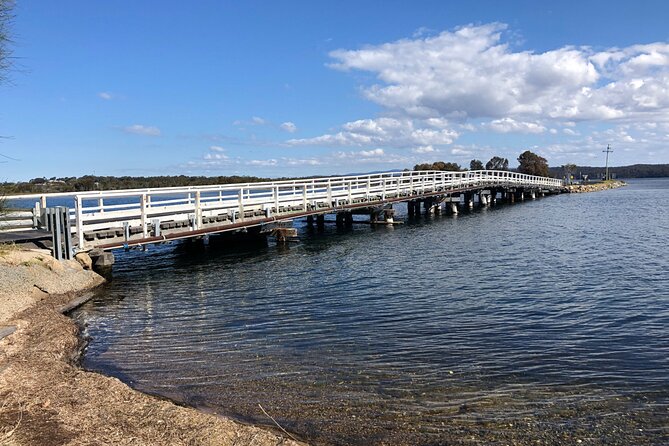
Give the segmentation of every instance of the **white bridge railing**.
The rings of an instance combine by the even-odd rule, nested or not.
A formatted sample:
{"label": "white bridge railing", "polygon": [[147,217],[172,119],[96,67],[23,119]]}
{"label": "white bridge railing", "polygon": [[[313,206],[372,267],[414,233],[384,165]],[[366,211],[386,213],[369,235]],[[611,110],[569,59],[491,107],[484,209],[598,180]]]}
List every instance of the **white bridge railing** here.
{"label": "white bridge railing", "polygon": [[414,171],[394,172],[355,176],[331,177],[252,183],[202,186],[83,192],[71,194],[53,194],[7,197],[16,198],[39,197],[42,208],[46,205],[47,198],[54,196],[73,196],[75,209],[71,209],[72,228],[76,235],[80,250],[88,244],[84,233],[97,230],[132,227],[139,231],[136,236],[148,237],[156,224],[160,227],[160,223],[186,220],[190,222],[187,230],[197,230],[208,224],[224,221],[230,223],[266,217],[290,218],[290,213],[310,211],[315,212],[326,212],[334,210],[338,207],[375,202],[409,200],[411,196],[465,189],[493,187],[517,187],[555,189],[563,187],[562,180],[528,175],[514,172],[481,170],[460,172],[430,171]]}

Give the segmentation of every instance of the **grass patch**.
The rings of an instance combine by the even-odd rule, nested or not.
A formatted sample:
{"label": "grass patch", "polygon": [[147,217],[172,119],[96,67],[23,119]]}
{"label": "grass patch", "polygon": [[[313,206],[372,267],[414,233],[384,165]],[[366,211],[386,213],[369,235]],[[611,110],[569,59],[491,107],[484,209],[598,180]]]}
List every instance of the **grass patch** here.
{"label": "grass patch", "polygon": [[20,250],[20,248],[13,242],[9,242],[11,243],[0,243],[0,257],[6,256],[7,255],[13,252]]}

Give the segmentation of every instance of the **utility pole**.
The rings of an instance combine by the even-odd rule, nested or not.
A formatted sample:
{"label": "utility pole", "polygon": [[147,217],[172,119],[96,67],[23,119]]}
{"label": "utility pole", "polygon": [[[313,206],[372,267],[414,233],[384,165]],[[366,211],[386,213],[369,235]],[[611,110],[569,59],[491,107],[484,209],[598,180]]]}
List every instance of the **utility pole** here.
{"label": "utility pole", "polygon": [[609,177],[608,163],[609,153],[611,153],[614,151],[610,149],[610,145],[608,143],[607,145],[607,149],[601,152],[607,153],[606,154],[606,168],[605,166],[606,171],[605,175],[605,179],[607,182],[610,178]]}

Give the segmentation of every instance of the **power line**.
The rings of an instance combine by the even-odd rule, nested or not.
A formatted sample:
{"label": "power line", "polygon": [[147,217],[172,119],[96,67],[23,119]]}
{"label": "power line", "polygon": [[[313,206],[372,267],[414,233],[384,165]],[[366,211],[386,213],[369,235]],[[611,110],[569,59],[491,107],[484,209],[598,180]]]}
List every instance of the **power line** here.
{"label": "power line", "polygon": [[0,157],[1,157],[14,161],[22,161],[19,159],[17,159],[4,154],[0,153]]}
{"label": "power line", "polygon": [[605,178],[608,182],[609,178],[610,180],[609,175],[608,163],[609,153],[613,152],[610,147],[610,144],[607,144],[607,149],[602,151],[604,153],[606,153],[606,165],[605,170],[606,168]]}

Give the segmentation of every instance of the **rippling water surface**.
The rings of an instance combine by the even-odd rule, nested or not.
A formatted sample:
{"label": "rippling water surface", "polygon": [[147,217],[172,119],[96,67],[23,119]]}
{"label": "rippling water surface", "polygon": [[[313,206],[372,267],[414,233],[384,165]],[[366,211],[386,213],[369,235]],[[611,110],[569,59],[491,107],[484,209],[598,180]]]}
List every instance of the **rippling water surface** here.
{"label": "rippling water surface", "polygon": [[84,359],[84,367],[120,377],[137,389],[250,422],[272,424],[258,404],[293,434],[316,444],[493,444],[521,443],[570,444],[579,440],[597,444],[669,444],[669,236],[669,179],[631,181],[625,188],[595,193],[565,195],[420,220],[392,228],[357,225],[350,231],[327,226],[324,234],[312,231],[299,221],[300,242],[288,248],[259,244],[236,247],[212,239],[209,245],[186,243],[118,254],[112,283],[75,313],[90,340]]}

